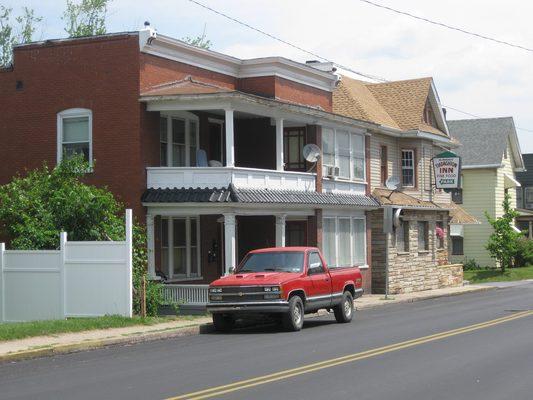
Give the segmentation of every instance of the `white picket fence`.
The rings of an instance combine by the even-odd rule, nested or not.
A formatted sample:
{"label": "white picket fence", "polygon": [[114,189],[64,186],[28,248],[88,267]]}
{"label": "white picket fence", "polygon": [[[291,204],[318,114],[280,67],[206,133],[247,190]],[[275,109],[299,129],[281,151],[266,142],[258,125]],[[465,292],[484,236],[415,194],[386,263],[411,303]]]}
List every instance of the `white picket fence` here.
{"label": "white picket fence", "polygon": [[33,251],[5,250],[5,244],[0,242],[0,322],[9,322],[111,315],[132,316],[132,210],[126,210],[126,241],[67,242],[67,234],[63,232],[60,237],[60,250],[54,251],[41,250]]}

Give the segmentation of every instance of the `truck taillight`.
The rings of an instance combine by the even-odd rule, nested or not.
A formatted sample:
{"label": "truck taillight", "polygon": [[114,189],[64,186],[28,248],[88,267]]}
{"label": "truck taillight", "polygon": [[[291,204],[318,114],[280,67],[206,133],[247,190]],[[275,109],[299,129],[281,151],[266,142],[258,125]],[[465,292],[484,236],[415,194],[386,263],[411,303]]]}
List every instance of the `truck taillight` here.
{"label": "truck taillight", "polygon": [[357,287],[363,286],[362,285],[362,278],[356,278],[355,283]]}

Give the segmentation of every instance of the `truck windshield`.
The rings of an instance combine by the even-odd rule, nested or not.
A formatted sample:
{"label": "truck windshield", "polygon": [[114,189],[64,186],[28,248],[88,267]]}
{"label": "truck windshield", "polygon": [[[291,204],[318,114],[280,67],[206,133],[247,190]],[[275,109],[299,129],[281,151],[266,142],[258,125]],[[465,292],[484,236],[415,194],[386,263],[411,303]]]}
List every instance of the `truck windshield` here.
{"label": "truck windshield", "polygon": [[238,269],[237,273],[256,272],[302,272],[303,268],[304,252],[268,252],[266,253],[254,253],[248,256],[242,266]]}

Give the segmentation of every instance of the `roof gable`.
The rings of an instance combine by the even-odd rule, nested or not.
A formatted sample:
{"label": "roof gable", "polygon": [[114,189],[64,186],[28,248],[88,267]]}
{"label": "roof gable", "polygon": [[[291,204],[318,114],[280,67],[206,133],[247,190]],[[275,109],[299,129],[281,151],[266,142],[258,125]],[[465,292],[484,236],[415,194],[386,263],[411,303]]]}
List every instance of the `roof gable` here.
{"label": "roof gable", "polygon": [[462,159],[462,163],[464,167],[499,167],[502,163],[505,149],[509,146],[512,154],[508,155],[514,160],[513,168],[522,169],[523,163],[516,131],[512,117],[474,119],[447,121],[452,137],[457,138],[462,145],[456,152]]}
{"label": "roof gable", "polygon": [[[370,83],[344,77],[333,94],[333,108],[334,112],[377,123],[385,126],[407,131],[418,130],[448,137],[448,131],[446,123],[432,78],[427,78],[379,83]],[[427,101],[431,107],[435,116],[437,128],[425,123],[423,119],[425,106]]]}

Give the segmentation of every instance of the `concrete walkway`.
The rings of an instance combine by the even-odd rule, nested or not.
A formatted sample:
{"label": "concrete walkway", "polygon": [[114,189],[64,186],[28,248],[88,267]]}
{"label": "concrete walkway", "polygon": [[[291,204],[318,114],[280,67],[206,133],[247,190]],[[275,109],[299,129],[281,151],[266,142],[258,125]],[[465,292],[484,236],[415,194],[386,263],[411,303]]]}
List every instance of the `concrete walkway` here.
{"label": "concrete walkway", "polygon": [[[148,326],[141,325],[129,327],[87,331],[75,333],[67,333],[50,336],[41,336],[9,341],[0,342],[0,362],[17,360],[27,358],[38,357],[91,349],[117,344],[133,343],[157,339],[197,334],[203,329],[207,329],[211,321],[211,317],[203,317],[192,320],[179,320]],[[384,300],[383,295],[366,295],[356,300],[355,305],[357,310],[361,310],[398,303],[412,302],[420,300],[449,296],[492,289],[491,286],[470,285],[461,287],[434,290],[390,296],[389,300]]]}

